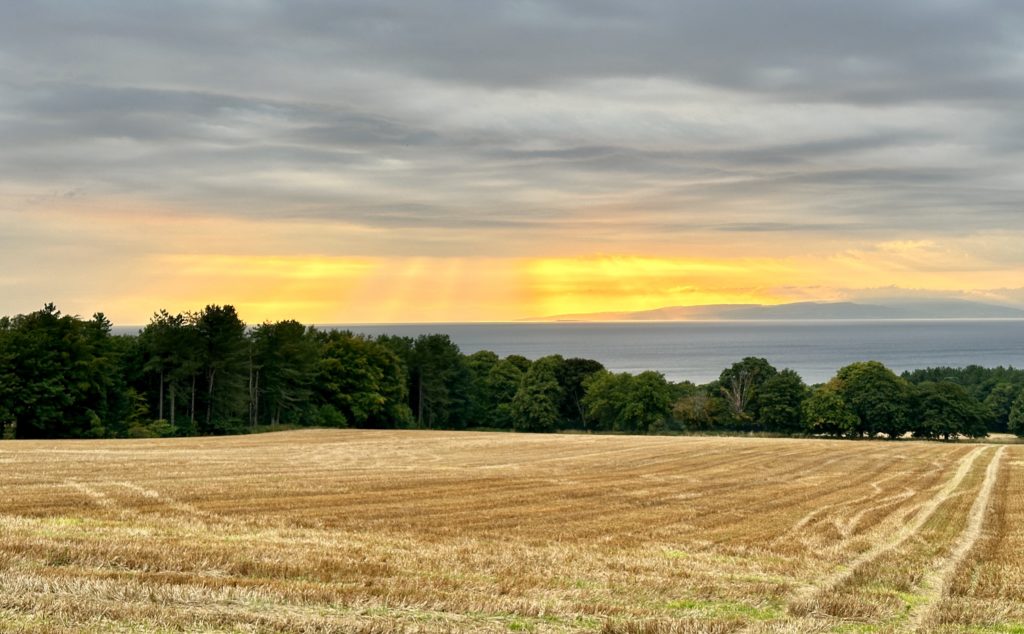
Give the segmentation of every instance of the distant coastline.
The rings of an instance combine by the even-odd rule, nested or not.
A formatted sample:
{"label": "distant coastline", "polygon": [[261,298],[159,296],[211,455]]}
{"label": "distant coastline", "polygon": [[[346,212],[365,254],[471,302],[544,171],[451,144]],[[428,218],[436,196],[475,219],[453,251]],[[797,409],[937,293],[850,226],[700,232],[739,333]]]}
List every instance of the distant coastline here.
{"label": "distant coastline", "polygon": [[577,322],[730,321],[858,320],[1005,319],[1024,319],[1024,310],[1015,307],[961,300],[904,300],[896,301],[865,303],[843,302],[801,302],[773,305],[747,304],[729,304],[663,307],[649,310],[563,314],[525,319],[521,322]]}

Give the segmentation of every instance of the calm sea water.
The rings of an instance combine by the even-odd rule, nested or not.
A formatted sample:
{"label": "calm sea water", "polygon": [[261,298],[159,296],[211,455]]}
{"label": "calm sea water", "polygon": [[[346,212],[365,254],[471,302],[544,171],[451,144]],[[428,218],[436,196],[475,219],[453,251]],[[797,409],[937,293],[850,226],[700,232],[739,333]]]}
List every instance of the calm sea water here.
{"label": "calm sea water", "polygon": [[932,320],[928,321],[855,321],[584,323],[424,324],[408,325],[334,326],[370,335],[389,334],[412,336],[428,333],[447,333],[465,354],[488,349],[500,355],[519,354],[532,359],[549,354],[596,359],[613,371],[658,370],[674,381],[685,379],[700,383],[716,379],[722,369],[745,356],[766,357],[775,367],[796,369],[809,383],[828,381],[838,368],[854,361],[879,360],[897,372],[932,366],[998,365],[1024,367],[1024,320]]}

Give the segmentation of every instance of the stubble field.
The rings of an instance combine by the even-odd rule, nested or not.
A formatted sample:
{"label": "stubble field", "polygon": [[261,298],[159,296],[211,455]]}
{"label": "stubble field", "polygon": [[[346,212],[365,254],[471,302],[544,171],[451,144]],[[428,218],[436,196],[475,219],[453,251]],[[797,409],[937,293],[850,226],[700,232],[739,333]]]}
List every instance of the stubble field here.
{"label": "stubble field", "polygon": [[122,441],[0,442],[0,631],[62,632],[191,631],[256,632],[526,631],[541,632],[1024,632],[1024,446],[768,439],[576,436],[394,431],[304,431],[229,438]]}

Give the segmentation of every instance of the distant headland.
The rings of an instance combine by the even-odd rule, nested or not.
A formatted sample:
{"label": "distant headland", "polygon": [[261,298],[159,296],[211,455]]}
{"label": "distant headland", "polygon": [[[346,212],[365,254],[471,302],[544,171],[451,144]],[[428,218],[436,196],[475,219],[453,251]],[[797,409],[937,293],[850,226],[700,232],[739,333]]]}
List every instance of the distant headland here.
{"label": "distant headland", "polygon": [[908,319],[1011,319],[1024,318],[1024,310],[1013,307],[962,300],[945,300],[905,300],[865,303],[843,302],[801,302],[773,305],[747,304],[725,304],[694,306],[674,306],[641,311],[605,312],[557,315],[526,319],[522,321],[683,321],[716,320],[754,321],[769,320],[831,320],[854,319],[877,320]]}

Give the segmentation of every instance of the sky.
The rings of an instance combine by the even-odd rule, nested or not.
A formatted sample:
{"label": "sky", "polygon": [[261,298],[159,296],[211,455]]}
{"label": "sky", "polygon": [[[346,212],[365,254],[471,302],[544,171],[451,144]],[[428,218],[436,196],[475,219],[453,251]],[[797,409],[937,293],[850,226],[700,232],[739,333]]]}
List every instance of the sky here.
{"label": "sky", "polygon": [[51,301],[68,314],[103,312],[117,324],[144,324],[156,309],[193,310],[208,304],[234,304],[248,323],[291,318],[313,323],[500,321],[567,313],[636,310],[679,305],[953,297],[1024,307],[1024,3],[1008,0],[729,0],[365,0],[160,0],[33,1],[0,3],[0,315],[30,312]]}

